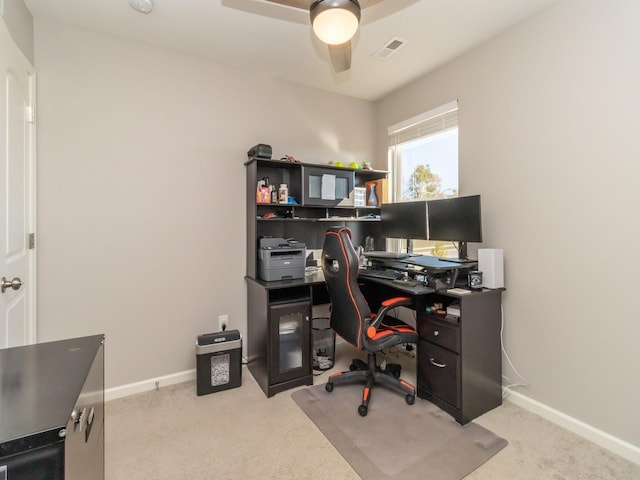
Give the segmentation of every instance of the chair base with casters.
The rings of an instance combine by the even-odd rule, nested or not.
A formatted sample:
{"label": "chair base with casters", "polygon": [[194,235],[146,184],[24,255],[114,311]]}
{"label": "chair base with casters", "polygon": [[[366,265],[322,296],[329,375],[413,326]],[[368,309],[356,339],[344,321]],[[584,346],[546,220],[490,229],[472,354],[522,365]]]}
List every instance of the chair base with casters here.
{"label": "chair base with casters", "polygon": [[413,405],[415,401],[416,390],[412,385],[407,382],[396,377],[395,372],[389,372],[381,371],[377,365],[375,353],[369,351],[368,356],[367,370],[351,370],[346,372],[342,372],[331,374],[325,386],[326,391],[332,392],[335,385],[350,383],[364,383],[362,402],[358,409],[358,413],[363,417],[367,415],[372,389],[375,384],[380,384],[397,390],[405,395],[405,400],[408,405]]}
{"label": "chair base with casters", "polygon": [[[376,371],[381,373],[385,373],[393,375],[396,379],[400,378],[401,372],[401,365],[393,363],[387,363],[384,369],[380,366],[376,366]],[[349,367],[350,371],[361,370],[366,370],[368,367],[367,363],[357,358],[352,360],[352,362]]]}

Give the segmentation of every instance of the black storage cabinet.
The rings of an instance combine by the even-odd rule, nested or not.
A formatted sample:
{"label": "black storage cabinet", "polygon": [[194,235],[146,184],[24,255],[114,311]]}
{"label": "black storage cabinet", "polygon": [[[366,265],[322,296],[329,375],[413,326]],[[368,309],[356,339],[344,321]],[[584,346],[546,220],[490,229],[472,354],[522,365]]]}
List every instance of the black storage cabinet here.
{"label": "black storage cabinet", "polygon": [[0,480],[104,480],[104,334],[85,337],[0,349]]}

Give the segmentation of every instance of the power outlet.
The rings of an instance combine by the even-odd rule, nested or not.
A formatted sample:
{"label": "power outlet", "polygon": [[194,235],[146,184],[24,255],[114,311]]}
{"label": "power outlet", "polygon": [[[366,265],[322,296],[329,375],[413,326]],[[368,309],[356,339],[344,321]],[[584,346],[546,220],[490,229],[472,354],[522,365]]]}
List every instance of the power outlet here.
{"label": "power outlet", "polygon": [[219,331],[224,331],[228,329],[229,320],[229,316],[226,314],[222,315],[218,315],[219,326]]}

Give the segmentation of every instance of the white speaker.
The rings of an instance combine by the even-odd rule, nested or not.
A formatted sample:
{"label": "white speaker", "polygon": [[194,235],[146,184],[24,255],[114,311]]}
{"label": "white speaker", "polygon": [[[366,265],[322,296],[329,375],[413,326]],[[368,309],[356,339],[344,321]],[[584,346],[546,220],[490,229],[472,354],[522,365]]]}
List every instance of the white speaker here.
{"label": "white speaker", "polygon": [[503,249],[488,249],[478,249],[478,270],[482,272],[483,278],[483,287],[492,289],[497,288],[504,288],[504,282]]}

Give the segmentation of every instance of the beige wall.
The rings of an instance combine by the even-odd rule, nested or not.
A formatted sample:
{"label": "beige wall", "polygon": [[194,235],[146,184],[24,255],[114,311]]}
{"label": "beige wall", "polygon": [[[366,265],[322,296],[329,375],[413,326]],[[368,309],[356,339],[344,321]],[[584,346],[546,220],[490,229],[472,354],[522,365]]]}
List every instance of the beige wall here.
{"label": "beige wall", "polygon": [[13,40],[32,65],[34,62],[34,33],[32,16],[22,0],[6,0],[4,3],[4,11],[3,18],[9,32]]}
{"label": "beige wall", "polygon": [[38,280],[39,342],[96,333],[106,333],[106,383],[108,388],[194,369],[196,335],[217,330],[217,314],[230,314],[230,327],[246,332],[245,253],[245,152],[256,143],[271,143],[276,158],[289,154],[308,162],[325,164],[328,160],[359,161],[373,157],[374,108],[370,103],[249,74],[128,41],[36,20],[36,57],[39,105],[38,128]]}
{"label": "beige wall", "polygon": [[[568,0],[374,105],[244,73],[137,44],[40,21],[35,24],[39,106],[38,135],[39,226],[39,341],[103,332],[107,334],[107,385],[111,387],[192,369],[195,335],[216,329],[218,313],[231,314],[231,327],[246,331],[244,272],[244,161],[246,149],[259,141],[273,144],[275,156],[290,154],[309,162],[373,158],[378,168],[386,165],[386,127],[456,98],[460,101],[461,192],[483,194],[485,246],[505,249],[504,340],[511,359],[531,385],[518,392],[633,444],[640,445],[640,428],[634,412],[640,400],[637,378],[639,325],[632,298],[640,258],[635,244],[640,236],[638,202],[631,203],[639,177],[637,120],[640,109],[640,41],[634,20],[640,17],[640,5],[634,0]],[[505,375],[517,380],[505,359]]]}
{"label": "beige wall", "polygon": [[[377,104],[377,158],[384,158],[386,127],[456,98],[459,102],[460,133],[459,138],[461,194],[482,194],[485,247],[505,249],[504,344],[516,368],[529,382],[529,387],[517,389],[521,394],[640,447],[640,423],[635,412],[640,404],[640,387],[638,383],[640,323],[633,296],[638,287],[640,204],[636,199],[640,174],[638,119],[640,114],[640,32],[637,27],[640,3],[633,0],[568,0],[385,99]],[[519,379],[504,359],[504,373],[514,381]]]}

